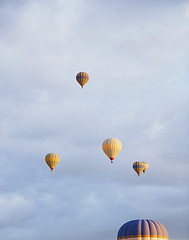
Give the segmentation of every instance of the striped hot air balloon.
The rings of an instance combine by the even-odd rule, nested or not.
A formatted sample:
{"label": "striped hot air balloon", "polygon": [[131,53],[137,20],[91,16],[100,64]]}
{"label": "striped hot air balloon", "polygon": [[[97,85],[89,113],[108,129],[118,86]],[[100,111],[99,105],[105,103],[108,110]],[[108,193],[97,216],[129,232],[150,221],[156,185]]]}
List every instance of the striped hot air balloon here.
{"label": "striped hot air balloon", "polygon": [[143,162],[143,167],[144,167],[143,171],[145,174],[145,172],[148,168],[148,162]]}
{"label": "striped hot air balloon", "polygon": [[89,75],[87,73],[83,72],[79,72],[76,76],[76,79],[77,81],[81,86],[83,89],[83,86],[87,83],[89,79]]}
{"label": "striped hot air balloon", "polygon": [[53,170],[59,162],[60,158],[59,158],[58,154],[54,153],[50,153],[46,155],[45,160],[47,164],[51,170],[52,172]]}
{"label": "striped hot air balloon", "polygon": [[109,138],[105,140],[102,145],[102,148],[106,155],[110,158],[112,164],[115,158],[120,152],[122,148],[122,144],[121,141],[115,138]]}
{"label": "striped hot air balloon", "polygon": [[140,174],[144,169],[144,163],[140,161],[138,161],[133,164],[133,168],[137,173],[139,177],[140,175]]}
{"label": "striped hot air balloon", "polygon": [[117,236],[117,240],[167,240],[169,239],[167,230],[166,229],[162,224],[158,222],[153,220],[143,219],[138,219],[140,220],[135,220],[127,222],[121,226],[121,227],[118,232]]}

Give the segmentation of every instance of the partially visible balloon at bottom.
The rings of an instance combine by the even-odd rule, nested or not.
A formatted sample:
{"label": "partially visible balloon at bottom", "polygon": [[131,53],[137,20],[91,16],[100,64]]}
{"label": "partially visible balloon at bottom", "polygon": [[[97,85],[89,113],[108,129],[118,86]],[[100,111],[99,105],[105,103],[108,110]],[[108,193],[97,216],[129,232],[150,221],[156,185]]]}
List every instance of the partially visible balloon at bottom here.
{"label": "partially visible balloon at bottom", "polygon": [[127,222],[121,226],[121,227],[118,232],[117,236],[117,240],[152,240],[150,239],[157,240],[167,240],[169,239],[167,230],[166,229],[161,223],[153,220],[147,219],[137,219],[139,220],[134,220]]}

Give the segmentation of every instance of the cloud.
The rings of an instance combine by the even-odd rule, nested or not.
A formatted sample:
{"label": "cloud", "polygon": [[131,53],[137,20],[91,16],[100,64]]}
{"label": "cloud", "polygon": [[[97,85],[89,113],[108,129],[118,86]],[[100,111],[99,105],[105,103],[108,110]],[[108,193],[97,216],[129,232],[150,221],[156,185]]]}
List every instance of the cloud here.
{"label": "cloud", "polygon": [[186,19],[188,19],[189,17],[189,2],[187,0],[184,5],[185,15]]}

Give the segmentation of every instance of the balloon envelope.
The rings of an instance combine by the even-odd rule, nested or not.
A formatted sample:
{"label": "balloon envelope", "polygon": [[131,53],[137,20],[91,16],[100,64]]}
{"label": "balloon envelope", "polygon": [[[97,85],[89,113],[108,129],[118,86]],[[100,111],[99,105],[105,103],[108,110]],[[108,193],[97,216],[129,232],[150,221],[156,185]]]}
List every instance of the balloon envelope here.
{"label": "balloon envelope", "polygon": [[133,168],[137,173],[139,177],[140,173],[144,170],[143,162],[139,161],[138,161],[133,164]]}
{"label": "balloon envelope", "polygon": [[76,79],[77,81],[81,86],[83,89],[83,86],[87,83],[89,79],[89,75],[87,73],[83,72],[79,72],[76,76]]}
{"label": "balloon envelope", "polygon": [[58,155],[59,154],[54,153],[50,153],[46,155],[45,160],[48,166],[50,167],[51,171],[53,171],[53,170],[58,163],[60,159]]}
{"label": "balloon envelope", "polygon": [[111,162],[113,162],[114,158],[119,154],[122,148],[122,144],[121,141],[115,138],[109,138],[105,140],[102,145],[102,148],[106,155],[110,158]]}
{"label": "balloon envelope", "polygon": [[148,168],[148,162],[143,162],[143,168],[144,166],[143,172],[145,172]]}
{"label": "balloon envelope", "polygon": [[162,224],[156,221],[147,219],[138,219],[140,220],[136,220],[130,221],[122,225],[118,232],[117,239],[118,240],[167,240],[169,239],[167,230],[166,229]]}

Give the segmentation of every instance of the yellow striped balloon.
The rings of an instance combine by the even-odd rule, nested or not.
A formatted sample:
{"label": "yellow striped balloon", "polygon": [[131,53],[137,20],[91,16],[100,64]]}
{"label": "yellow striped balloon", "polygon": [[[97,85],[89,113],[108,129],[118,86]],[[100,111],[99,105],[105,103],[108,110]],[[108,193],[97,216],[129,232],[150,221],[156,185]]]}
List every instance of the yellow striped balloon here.
{"label": "yellow striped balloon", "polygon": [[124,223],[119,230],[117,236],[117,240],[169,240],[168,232],[167,231],[164,225],[154,220],[148,219],[136,219],[138,220],[134,220]]}
{"label": "yellow striped balloon", "polygon": [[142,161],[138,161],[133,164],[133,168],[137,173],[139,177],[140,175],[140,174],[144,169],[144,163]]}
{"label": "yellow striped balloon", "polygon": [[145,172],[148,168],[148,162],[143,162],[143,167],[144,167],[143,171],[145,174]]}
{"label": "yellow striped balloon", "polygon": [[87,83],[89,79],[89,75],[87,73],[83,72],[79,72],[76,76],[76,79],[77,81],[81,86],[83,89],[83,86]]}
{"label": "yellow striped balloon", "polygon": [[102,145],[102,148],[105,154],[110,158],[112,164],[115,158],[120,152],[122,148],[122,144],[121,141],[115,138],[109,138],[105,140]]}
{"label": "yellow striped balloon", "polygon": [[45,160],[47,164],[51,170],[52,172],[53,170],[59,162],[60,158],[59,158],[58,154],[54,153],[50,153],[46,155]]}

